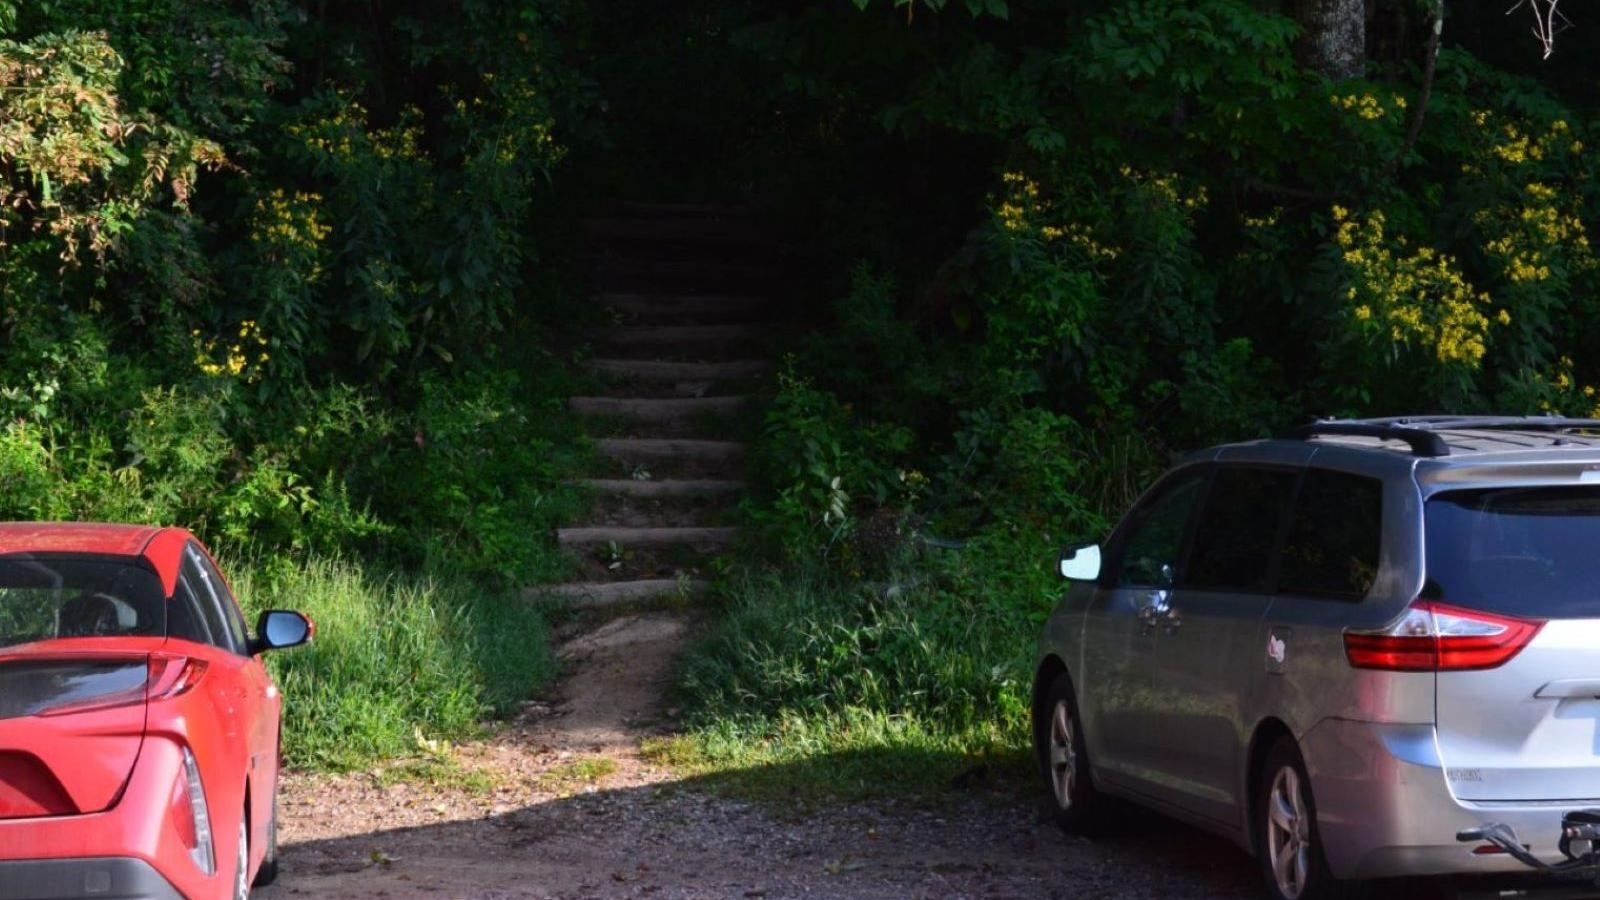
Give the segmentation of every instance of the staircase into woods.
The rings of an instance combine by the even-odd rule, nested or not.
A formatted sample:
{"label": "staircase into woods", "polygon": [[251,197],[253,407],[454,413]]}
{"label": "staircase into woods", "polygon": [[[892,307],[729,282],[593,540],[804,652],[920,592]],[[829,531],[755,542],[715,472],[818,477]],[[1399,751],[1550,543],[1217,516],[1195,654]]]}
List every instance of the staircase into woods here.
{"label": "staircase into woods", "polygon": [[596,301],[607,309],[610,323],[588,335],[593,353],[583,362],[602,387],[592,396],[571,397],[569,409],[585,417],[596,440],[602,467],[580,482],[596,498],[586,520],[557,530],[558,542],[582,562],[582,580],[539,590],[578,606],[607,606],[704,592],[711,558],[727,550],[739,537],[733,514],[744,487],[744,445],[736,438],[751,429],[764,379],[774,370],[769,346],[777,327],[770,292],[777,283],[775,240],[746,209],[713,204],[617,204],[584,226]]}

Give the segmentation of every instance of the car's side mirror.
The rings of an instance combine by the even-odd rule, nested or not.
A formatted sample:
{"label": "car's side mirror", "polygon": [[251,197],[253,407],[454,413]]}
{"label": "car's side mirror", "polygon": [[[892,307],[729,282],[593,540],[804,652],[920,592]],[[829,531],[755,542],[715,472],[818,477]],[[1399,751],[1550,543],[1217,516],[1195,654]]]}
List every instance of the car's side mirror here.
{"label": "car's side mirror", "polygon": [[299,612],[284,610],[271,610],[261,613],[257,623],[257,636],[251,647],[253,653],[290,648],[308,643],[314,638],[315,627],[310,618]]}
{"label": "car's side mirror", "polygon": [[1102,562],[1101,548],[1096,543],[1063,552],[1059,562],[1059,572],[1065,579],[1090,582],[1099,580]]}

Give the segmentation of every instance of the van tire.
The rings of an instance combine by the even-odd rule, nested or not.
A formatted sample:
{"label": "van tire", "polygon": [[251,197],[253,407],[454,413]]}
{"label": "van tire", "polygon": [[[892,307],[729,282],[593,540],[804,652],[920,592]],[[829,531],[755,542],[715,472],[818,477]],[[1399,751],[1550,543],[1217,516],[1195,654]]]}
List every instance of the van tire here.
{"label": "van tire", "polygon": [[1094,788],[1086,745],[1073,686],[1069,674],[1062,672],[1054,680],[1035,714],[1034,728],[1036,756],[1052,819],[1064,830],[1086,836],[1097,834],[1103,824],[1104,800]]}
{"label": "van tire", "polygon": [[1360,883],[1340,880],[1334,877],[1327,864],[1317,825],[1313,791],[1298,745],[1290,736],[1284,735],[1273,744],[1266,755],[1253,794],[1252,826],[1267,895],[1274,900],[1351,900],[1366,895]]}

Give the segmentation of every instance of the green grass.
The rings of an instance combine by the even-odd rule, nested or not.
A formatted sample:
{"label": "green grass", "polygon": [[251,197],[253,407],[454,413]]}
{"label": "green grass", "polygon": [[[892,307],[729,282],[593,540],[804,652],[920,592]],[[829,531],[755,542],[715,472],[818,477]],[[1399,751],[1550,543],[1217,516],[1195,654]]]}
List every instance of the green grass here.
{"label": "green grass", "polygon": [[427,785],[479,796],[491,795],[500,785],[494,774],[485,770],[466,766],[452,758],[429,756],[423,758],[407,760],[379,768],[375,773],[379,784],[385,787],[400,783]]}
{"label": "green grass", "polygon": [[726,617],[711,636],[688,653],[679,679],[687,726],[683,736],[653,743],[645,749],[655,760],[755,799],[836,798],[923,795],[946,791],[976,771],[978,782],[1009,781],[1028,774],[1028,708],[1032,659],[1041,611],[1025,604],[1020,609],[997,593],[963,589],[960,571],[946,571],[919,586],[893,592],[860,583],[790,571],[753,576],[733,586]]}
{"label": "green grass", "polygon": [[313,645],[271,654],[267,661],[284,695],[284,746],[290,765],[301,769],[346,771],[382,759],[415,753],[419,739],[456,739],[479,734],[486,719],[509,711],[555,675],[555,663],[548,646],[546,622],[535,608],[512,595],[491,595],[469,583],[373,570],[343,559],[315,558],[302,562],[235,563],[227,568],[248,614],[267,608],[292,608],[308,613],[318,625]]}
{"label": "green grass", "polygon": [[608,757],[586,757],[561,764],[551,768],[542,777],[542,781],[551,788],[561,790],[595,783],[616,772],[618,767],[616,761]]}

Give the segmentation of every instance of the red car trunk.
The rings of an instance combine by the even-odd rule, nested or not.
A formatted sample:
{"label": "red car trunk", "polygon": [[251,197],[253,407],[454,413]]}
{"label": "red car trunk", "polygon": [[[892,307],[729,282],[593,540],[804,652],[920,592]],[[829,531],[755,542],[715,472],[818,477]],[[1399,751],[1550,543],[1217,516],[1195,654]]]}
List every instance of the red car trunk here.
{"label": "red car trunk", "polygon": [[12,658],[0,657],[0,819],[81,814],[103,811],[116,803],[138,757],[145,732],[147,692],[153,680],[165,674],[166,664],[146,655],[98,656],[80,653],[55,656],[29,652]]}

